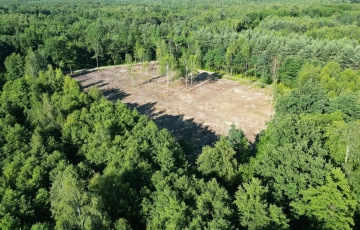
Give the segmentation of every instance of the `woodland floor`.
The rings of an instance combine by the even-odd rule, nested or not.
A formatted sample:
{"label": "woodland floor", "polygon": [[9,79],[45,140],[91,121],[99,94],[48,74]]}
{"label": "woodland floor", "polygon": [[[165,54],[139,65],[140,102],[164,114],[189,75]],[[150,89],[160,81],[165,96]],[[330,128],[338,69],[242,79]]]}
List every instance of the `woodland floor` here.
{"label": "woodland floor", "polygon": [[167,94],[166,77],[160,77],[155,63],[150,63],[148,78],[144,77],[140,66],[134,66],[135,80],[129,76],[126,66],[79,72],[72,76],[80,83],[85,92],[92,86],[98,86],[107,98],[114,101],[119,99],[131,108],[136,108],[140,113],[148,115],[160,128],[166,128],[178,139],[182,138],[190,143],[199,152],[204,145],[213,145],[218,139],[220,135],[227,135],[231,124],[241,128],[251,142],[255,141],[257,135],[266,127],[265,123],[274,110],[270,106],[271,95],[269,89],[259,88],[256,84],[244,83],[218,78],[214,73],[202,71],[195,79],[191,88],[186,88],[184,80],[172,81]]}

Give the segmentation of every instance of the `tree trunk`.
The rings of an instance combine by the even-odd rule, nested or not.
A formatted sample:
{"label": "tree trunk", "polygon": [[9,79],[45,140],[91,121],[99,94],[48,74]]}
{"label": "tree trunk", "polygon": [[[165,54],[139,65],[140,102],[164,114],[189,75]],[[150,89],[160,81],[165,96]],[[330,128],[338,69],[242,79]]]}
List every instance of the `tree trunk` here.
{"label": "tree trunk", "polygon": [[186,73],[185,77],[186,85],[186,90],[188,87],[188,81],[187,83],[188,75],[188,68],[186,65]]}
{"label": "tree trunk", "polygon": [[168,96],[169,86],[169,65],[166,66],[166,70],[167,84],[167,94]]}
{"label": "tree trunk", "polygon": [[99,68],[98,61],[98,55],[94,56],[96,57],[97,66],[97,70]]}
{"label": "tree trunk", "polygon": [[148,65],[150,64],[147,64],[146,67],[146,77],[148,82],[148,86],[149,84],[150,78],[148,72]]}
{"label": "tree trunk", "polygon": [[192,88],[193,82],[193,73],[190,74],[191,80],[191,84],[190,88]]}

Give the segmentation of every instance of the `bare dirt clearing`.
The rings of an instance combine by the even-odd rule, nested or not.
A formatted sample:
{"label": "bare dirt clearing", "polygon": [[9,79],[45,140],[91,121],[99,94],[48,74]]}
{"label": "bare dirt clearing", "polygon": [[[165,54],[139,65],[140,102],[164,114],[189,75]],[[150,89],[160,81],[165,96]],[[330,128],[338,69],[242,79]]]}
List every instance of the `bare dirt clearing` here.
{"label": "bare dirt clearing", "polygon": [[147,115],[161,128],[166,128],[177,138],[183,138],[193,145],[199,150],[202,146],[208,145],[212,145],[218,138],[222,134],[226,135],[232,123],[241,128],[252,143],[257,135],[265,128],[265,123],[269,116],[273,111],[270,105],[271,96],[268,89],[261,89],[253,84],[242,84],[229,80],[216,78],[214,74],[207,72],[200,73],[194,81],[192,88],[186,89],[185,83],[180,80],[172,81],[167,94],[166,78],[159,76],[155,63],[151,63],[148,72],[148,77],[144,77],[140,66],[134,66],[134,77],[130,77],[126,66],[120,66],[116,68],[112,68],[76,74],[74,77],[82,86],[85,92],[92,86],[98,86],[109,100],[115,100],[120,99],[130,107],[135,108],[140,112]]}

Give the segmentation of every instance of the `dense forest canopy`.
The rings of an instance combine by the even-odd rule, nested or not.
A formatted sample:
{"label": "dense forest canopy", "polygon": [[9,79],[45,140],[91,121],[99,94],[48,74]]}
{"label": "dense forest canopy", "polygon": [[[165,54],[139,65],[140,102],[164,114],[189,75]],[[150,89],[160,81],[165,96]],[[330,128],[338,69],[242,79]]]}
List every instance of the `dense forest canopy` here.
{"label": "dense forest canopy", "polygon": [[[360,6],[356,0],[347,1],[243,0],[214,1],[210,0],[170,1],[163,0],[149,1],[0,1],[0,229],[271,229],[360,229],[360,207]],[[107,101],[98,88],[92,88],[85,94],[76,81],[66,74],[78,69],[109,65],[141,63],[145,66],[151,60],[157,60],[161,74],[186,79],[195,77],[199,68],[262,82],[272,88],[276,112],[255,143],[249,143],[241,129],[232,125],[228,136],[222,136],[214,146],[205,146],[197,156],[185,140],[175,140],[167,130],[161,130],[147,117],[121,103]]]}

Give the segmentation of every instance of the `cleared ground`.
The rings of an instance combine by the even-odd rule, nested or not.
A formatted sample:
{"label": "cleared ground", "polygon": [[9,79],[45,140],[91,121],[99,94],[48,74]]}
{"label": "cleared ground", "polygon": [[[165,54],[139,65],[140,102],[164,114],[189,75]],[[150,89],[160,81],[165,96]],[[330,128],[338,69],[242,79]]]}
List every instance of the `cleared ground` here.
{"label": "cleared ground", "polygon": [[201,72],[193,81],[193,86],[186,89],[184,80],[177,80],[171,83],[167,91],[166,77],[160,77],[155,63],[150,63],[147,78],[139,65],[134,68],[133,78],[125,66],[77,73],[74,77],[86,91],[92,86],[98,86],[109,100],[121,100],[132,108],[136,108],[140,112],[149,116],[159,127],[168,129],[175,137],[185,139],[199,150],[202,146],[211,145],[218,139],[221,134],[226,135],[232,123],[241,128],[252,143],[256,137],[265,127],[265,122],[273,112],[270,106],[271,95],[268,89],[262,89],[254,84],[246,83],[242,84],[234,81],[218,78],[215,74],[208,72]]}

